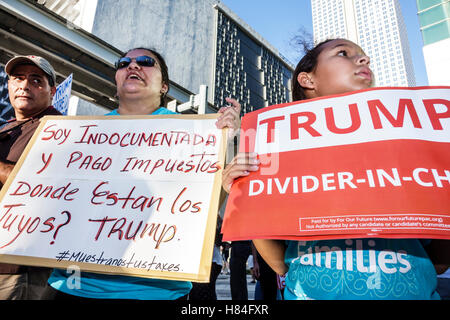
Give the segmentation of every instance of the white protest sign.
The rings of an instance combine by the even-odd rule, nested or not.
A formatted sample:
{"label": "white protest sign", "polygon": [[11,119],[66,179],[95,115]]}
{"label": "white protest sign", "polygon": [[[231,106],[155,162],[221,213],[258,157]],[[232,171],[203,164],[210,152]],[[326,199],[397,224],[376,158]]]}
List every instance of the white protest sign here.
{"label": "white protest sign", "polygon": [[160,116],[45,117],[0,194],[0,262],[58,267],[79,265],[82,270],[179,280],[208,281],[210,271],[226,139],[225,132],[215,127],[217,115],[166,115]]}
{"label": "white protest sign", "polygon": [[52,103],[53,107],[64,115],[67,115],[71,93],[73,74],[70,74],[62,83],[57,86],[55,95],[54,95]]}

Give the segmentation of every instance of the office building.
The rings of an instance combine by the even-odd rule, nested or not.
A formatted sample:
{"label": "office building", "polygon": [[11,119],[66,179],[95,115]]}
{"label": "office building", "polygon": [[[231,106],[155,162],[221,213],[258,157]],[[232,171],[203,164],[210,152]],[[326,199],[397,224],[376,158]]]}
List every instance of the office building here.
{"label": "office building", "polygon": [[283,103],[290,101],[290,79],[294,68],[281,58],[276,50],[262,39],[255,39],[255,33],[249,32],[249,27],[245,27],[243,22],[236,18],[232,18],[230,12],[215,5],[216,11],[216,44],[214,57],[215,61],[214,76],[214,105],[220,105],[226,96],[230,95],[236,98],[241,102],[244,112],[249,112],[266,106]]}
{"label": "office building", "polygon": [[[120,2],[109,0],[98,0],[92,33],[121,50],[125,50],[138,46],[150,46],[161,52],[168,64],[170,78],[181,86],[192,92],[198,92],[200,85],[208,86],[208,102],[214,106],[224,106],[226,96],[232,96],[242,103],[244,113],[270,105],[289,101],[289,79],[292,73],[292,67],[281,58],[277,50],[268,43],[230,10],[219,1],[211,0],[166,1],[162,0],[146,1],[135,0]],[[128,34],[124,37],[124,29]]]}
{"label": "office building", "polygon": [[377,86],[415,86],[416,82],[406,29],[398,0],[311,0],[314,40],[315,44],[329,38],[346,38],[360,45],[371,59],[371,67],[374,73]]}
{"label": "office building", "polygon": [[450,85],[450,0],[417,0],[417,5],[419,21],[424,45],[423,52],[429,85]]}
{"label": "office building", "polygon": [[[86,37],[106,48],[108,53],[117,58],[122,52],[135,47],[147,47],[154,48],[162,54],[168,65],[171,82],[168,96],[178,104],[190,102],[191,97],[206,87],[206,95],[207,104],[205,112],[216,112],[217,108],[226,105],[225,97],[231,96],[241,102],[243,113],[267,106],[290,101],[290,78],[294,67],[282,57],[277,50],[222,3],[216,0],[198,0],[175,1],[156,0],[146,1],[132,0],[126,1],[104,0],[39,0],[35,2],[22,0],[17,1],[5,0],[5,15],[12,13],[21,15],[23,11],[39,10],[43,12],[44,18],[56,14],[53,18],[66,23],[67,37],[55,36],[61,41],[71,42],[70,38]],[[117,107],[117,101],[114,97],[113,68],[111,58],[96,57],[97,63],[107,64],[110,69],[103,71],[104,77],[109,79],[105,92],[98,92],[102,82],[96,88],[95,81],[89,84],[74,73],[73,95],[79,97],[76,114],[104,114],[107,110]],[[49,53],[50,62],[56,63],[57,72],[72,65],[76,71],[91,72],[89,79],[96,80],[96,66],[91,66],[89,61],[78,62],[77,58],[81,54],[69,50],[62,52],[45,51],[46,46],[41,46],[42,54]],[[10,25],[4,25],[5,38],[10,34]],[[40,41],[31,35],[30,46]],[[192,108],[183,112],[198,112],[198,109]],[[171,103],[170,107],[178,111],[176,106]],[[25,23],[29,15],[23,14]],[[12,50],[6,48],[9,55]],[[33,21],[34,26],[39,24]]]}

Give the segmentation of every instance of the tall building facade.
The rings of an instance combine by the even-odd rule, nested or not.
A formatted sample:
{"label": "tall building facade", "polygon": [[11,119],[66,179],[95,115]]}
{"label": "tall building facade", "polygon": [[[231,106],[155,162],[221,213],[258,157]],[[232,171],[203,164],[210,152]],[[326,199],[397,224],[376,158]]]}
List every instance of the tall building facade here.
{"label": "tall building facade", "polygon": [[231,95],[240,101],[244,113],[252,111],[266,106],[284,103],[290,101],[290,81],[293,67],[283,60],[270,45],[261,40],[256,39],[254,33],[231,17],[227,11],[215,5],[216,11],[216,33],[214,37],[216,41],[214,59],[214,80],[214,105],[221,105],[226,97]]}
{"label": "tall building facade", "polygon": [[270,105],[289,101],[290,93],[289,79],[293,71],[293,67],[283,60],[277,50],[267,42],[221,2],[216,0],[196,0],[174,1],[157,0],[147,1],[132,0],[120,2],[113,0],[97,0],[97,5],[92,33],[121,50],[125,50],[138,46],[153,47],[164,56],[168,65],[170,79],[192,92],[196,93],[201,85],[208,86],[208,102],[216,107],[226,105],[225,97],[231,96],[240,102],[244,113]]}
{"label": "tall building facade", "polygon": [[424,45],[423,50],[429,85],[450,85],[450,0],[417,0],[417,5],[419,21]]}
{"label": "tall building facade", "polygon": [[[225,97],[232,96],[242,104],[242,114],[270,105],[284,103],[290,101],[290,80],[294,67],[281,56],[278,51],[234,13],[218,0],[189,0],[177,1],[155,0],[129,0],[125,1],[107,0],[38,0],[37,3],[68,20],[68,28],[81,28],[120,51],[124,51],[137,47],[146,47],[155,49],[163,55],[168,66],[172,87],[182,88],[183,92],[198,93],[206,84],[208,105],[205,112],[216,112],[217,108],[226,105]],[[107,110],[85,100],[81,97],[76,106],[77,115],[104,114]],[[182,103],[175,94],[170,97]]]}
{"label": "tall building facade", "polygon": [[311,0],[314,39],[315,43],[331,38],[346,38],[360,45],[371,59],[371,67],[374,73],[377,86],[415,86],[416,84],[412,61],[406,29],[398,0]]}
{"label": "tall building facade", "polygon": [[231,96],[241,102],[243,114],[269,105],[288,102],[290,98],[289,80],[294,68],[282,59],[277,50],[267,42],[221,2],[216,0],[195,0],[175,1],[155,0],[149,1],[131,0],[120,2],[113,0],[93,0],[97,2],[91,31],[94,35],[123,51],[136,47],[148,47],[156,49],[164,56],[168,66],[170,79],[187,90],[197,94],[201,85],[206,85],[208,89],[207,100],[212,107],[206,112],[215,112],[214,108],[226,105],[225,97]]}

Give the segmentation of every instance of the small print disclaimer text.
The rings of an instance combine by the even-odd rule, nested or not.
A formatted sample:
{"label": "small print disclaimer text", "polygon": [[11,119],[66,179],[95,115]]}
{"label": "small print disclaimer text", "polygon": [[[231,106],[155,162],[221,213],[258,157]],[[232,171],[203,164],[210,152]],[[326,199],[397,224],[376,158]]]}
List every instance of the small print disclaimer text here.
{"label": "small print disclaimer text", "polygon": [[362,215],[340,216],[308,217],[299,218],[300,231],[312,231],[335,230],[354,230],[367,229],[379,231],[392,229],[396,229],[396,230],[416,228],[438,230],[445,230],[450,231],[450,217],[441,215],[397,214],[392,215]]}

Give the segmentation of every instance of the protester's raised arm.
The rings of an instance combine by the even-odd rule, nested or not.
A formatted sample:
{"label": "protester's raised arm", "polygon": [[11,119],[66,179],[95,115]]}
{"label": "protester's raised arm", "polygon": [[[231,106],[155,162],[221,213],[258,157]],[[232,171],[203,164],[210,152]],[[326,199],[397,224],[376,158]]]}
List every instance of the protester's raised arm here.
{"label": "protester's raised arm", "polygon": [[240,117],[241,107],[240,103],[236,100],[232,98],[226,98],[226,101],[231,104],[227,107],[221,107],[217,112],[221,114],[218,119],[216,123],[217,128],[221,129],[225,127],[229,129],[229,138],[235,137],[240,128]]}

